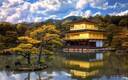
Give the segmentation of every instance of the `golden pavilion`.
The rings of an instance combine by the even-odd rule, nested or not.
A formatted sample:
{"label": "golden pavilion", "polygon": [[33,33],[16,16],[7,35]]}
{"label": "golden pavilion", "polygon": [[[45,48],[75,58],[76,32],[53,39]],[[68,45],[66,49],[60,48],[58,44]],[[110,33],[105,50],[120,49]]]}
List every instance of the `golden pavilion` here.
{"label": "golden pavilion", "polygon": [[105,33],[104,35],[104,30],[98,27],[96,23],[86,20],[79,20],[81,21],[77,21],[69,23],[70,25],[70,29],[65,35],[65,48],[63,48],[64,56],[67,58],[66,61],[65,61],[71,73],[75,76],[84,78],[95,75],[99,72],[99,67],[103,66],[103,57],[104,57],[103,53],[105,48],[103,47],[104,43],[105,38],[106,39]]}
{"label": "golden pavilion", "polygon": [[95,52],[100,50],[101,52],[104,48],[103,49],[104,41],[106,38],[104,32],[104,30],[99,28],[96,23],[89,21],[85,20],[81,20],[81,21],[72,22],[70,23],[71,27],[70,25],[70,30],[67,32],[65,36],[66,46],[63,50],[65,52],[77,52],[84,53]]}

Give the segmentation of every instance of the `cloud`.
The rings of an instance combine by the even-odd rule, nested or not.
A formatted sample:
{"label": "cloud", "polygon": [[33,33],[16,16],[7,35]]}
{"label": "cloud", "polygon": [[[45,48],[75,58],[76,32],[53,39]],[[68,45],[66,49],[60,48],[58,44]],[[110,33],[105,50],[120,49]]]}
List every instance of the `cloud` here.
{"label": "cloud", "polygon": [[[70,16],[79,16],[86,17],[93,16],[98,14],[102,14],[105,12],[101,12],[101,10],[106,11],[109,9],[115,10],[115,12],[112,14],[117,14],[117,12],[116,11],[125,10],[127,9],[128,3],[123,3],[115,2],[114,5],[109,5],[107,1],[108,0],[34,0],[34,2],[31,2],[31,0],[0,0],[0,20],[1,22],[4,21],[16,23],[23,22],[33,22],[44,21],[44,20],[52,18],[53,19],[61,19]],[[94,8],[96,10],[91,10]],[[109,13],[108,11],[107,13]]]}
{"label": "cloud", "polygon": [[52,19],[61,19],[56,16],[58,15],[51,15],[47,17],[45,17],[45,20]]}
{"label": "cloud", "polygon": [[63,18],[65,18],[71,16],[77,16],[86,17],[90,17],[92,14],[91,10],[82,11],[80,10],[75,10],[77,11],[72,11],[67,15]]}
{"label": "cloud", "polygon": [[79,16],[83,14],[83,12],[79,11],[71,11],[69,14],[64,17],[65,18],[71,16]]}
{"label": "cloud", "polygon": [[112,9],[119,8],[124,8],[128,6],[128,3],[121,3],[117,2],[113,5],[111,5],[107,8],[114,8]]}
{"label": "cloud", "polygon": [[82,9],[86,6],[89,5],[94,8],[103,9],[107,9],[108,3],[106,0],[78,0],[78,2],[76,4],[76,9]]}
{"label": "cloud", "polygon": [[115,12],[109,14],[111,15],[119,16],[128,15],[128,10],[127,10],[120,12]]}
{"label": "cloud", "polygon": [[88,17],[92,16],[92,14],[91,10],[86,10],[88,11],[85,11],[83,15],[84,17]]}
{"label": "cloud", "polygon": [[0,21],[4,21],[16,23],[19,22],[36,22],[41,20],[42,21],[46,19],[53,18],[55,18],[60,19],[60,17],[55,16],[55,15],[59,15],[62,17],[61,18],[64,17],[62,16],[61,15],[65,13],[67,10],[67,12],[74,7],[75,3],[76,0],[62,0],[64,1],[56,0],[38,0],[34,2],[31,3],[31,2],[23,0],[3,0],[5,1],[1,1],[0,10]]}
{"label": "cloud", "polygon": [[44,19],[42,19],[42,18],[48,17],[48,13],[46,12],[51,11],[51,12],[54,11],[60,10],[59,9],[61,6],[61,2],[58,0],[40,0],[34,3],[32,3],[22,0],[7,0],[3,1],[1,6],[0,9],[0,21],[15,22],[15,23],[20,22],[36,22]]}
{"label": "cloud", "polygon": [[105,10],[105,8],[106,10],[108,6],[108,2],[105,0],[92,0],[90,3],[91,7],[101,9]]}
{"label": "cloud", "polygon": [[90,3],[90,0],[78,0],[78,2],[76,4],[76,9],[81,9],[82,8],[89,3]]}
{"label": "cloud", "polygon": [[115,2],[115,4],[113,5],[109,5],[107,0],[78,0],[76,4],[76,9],[82,9],[86,7],[88,5],[89,5],[93,8],[95,8],[104,10],[109,9],[120,8],[124,8],[128,6],[128,3],[123,3]]}
{"label": "cloud", "polygon": [[92,16],[101,15],[101,12],[97,12],[92,15]]}
{"label": "cloud", "polygon": [[40,6],[46,9],[51,10],[58,10],[60,8],[61,4],[59,0],[42,0],[36,3],[40,4]]}

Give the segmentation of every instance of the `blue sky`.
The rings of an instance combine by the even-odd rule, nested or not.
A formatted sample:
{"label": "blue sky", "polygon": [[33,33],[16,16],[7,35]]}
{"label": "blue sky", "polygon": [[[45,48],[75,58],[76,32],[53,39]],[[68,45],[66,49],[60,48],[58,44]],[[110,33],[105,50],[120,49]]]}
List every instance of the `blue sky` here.
{"label": "blue sky", "polygon": [[128,14],[128,0],[0,0],[0,22],[4,21],[7,22],[19,23],[20,22],[38,22],[43,21],[49,19],[62,19],[69,16],[80,16],[85,17],[94,16],[98,14],[99,15],[115,15],[119,16]]}

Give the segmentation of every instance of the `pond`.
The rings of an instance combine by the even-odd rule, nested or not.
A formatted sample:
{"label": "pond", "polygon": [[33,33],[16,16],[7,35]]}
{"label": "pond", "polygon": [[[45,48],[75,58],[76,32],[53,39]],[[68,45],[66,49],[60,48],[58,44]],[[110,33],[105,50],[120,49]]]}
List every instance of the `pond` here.
{"label": "pond", "polygon": [[[1,71],[0,74],[0,80],[83,80],[79,78],[73,78],[72,75],[65,71],[49,71],[51,72],[45,71],[31,72],[17,72],[11,71],[13,72],[5,71]],[[110,77],[103,76],[99,78],[92,78],[92,80],[128,80],[128,77],[120,76],[121,77],[117,76]]]}
{"label": "pond", "polygon": [[13,72],[1,71],[0,74],[0,80],[75,80],[77,79],[72,79],[70,74],[69,74],[64,71],[49,71],[51,72],[45,71],[31,72]]}
{"label": "pond", "polygon": [[[100,60],[95,61],[95,59],[97,55],[92,54],[92,57],[90,54],[89,56],[85,55],[81,56],[82,55],[72,55],[72,59],[69,55],[67,57],[63,56],[58,56],[54,59],[50,65],[50,67],[44,70],[38,71],[20,71],[22,72],[15,71],[13,70],[9,71],[2,67],[6,66],[6,64],[13,66],[12,64],[14,63],[14,56],[0,56],[0,70],[1,68],[0,75],[0,80],[128,80],[128,74],[121,73],[123,72],[127,72],[128,67],[126,67],[126,70],[123,64],[121,64],[123,59],[120,58],[120,59],[113,57],[112,58],[112,59],[110,62],[107,56],[105,59],[106,54],[102,55],[102,58],[104,55],[104,59],[102,61],[101,58],[98,54],[98,56]],[[112,75],[110,72],[116,72],[114,73],[115,74],[112,73]],[[105,76],[109,74],[107,73],[111,74],[108,76]],[[110,65],[110,63],[112,60],[113,63],[111,63]],[[113,64],[114,63],[114,69],[113,66],[112,64]],[[123,69],[121,68],[124,67]],[[116,74],[115,73],[117,73],[119,74]],[[107,58],[108,60],[106,60]],[[117,67],[118,66],[120,67]]]}

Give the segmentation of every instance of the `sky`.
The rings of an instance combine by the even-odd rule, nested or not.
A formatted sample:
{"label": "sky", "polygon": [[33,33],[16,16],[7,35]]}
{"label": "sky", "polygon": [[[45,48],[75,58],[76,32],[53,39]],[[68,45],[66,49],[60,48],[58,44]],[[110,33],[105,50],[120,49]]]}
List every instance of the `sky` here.
{"label": "sky", "polygon": [[14,23],[29,22],[39,22],[44,21],[48,19],[61,19],[65,18],[69,16],[79,16],[86,17],[98,15],[113,15],[120,16],[128,14],[128,0],[0,0],[0,22],[10,22]]}

